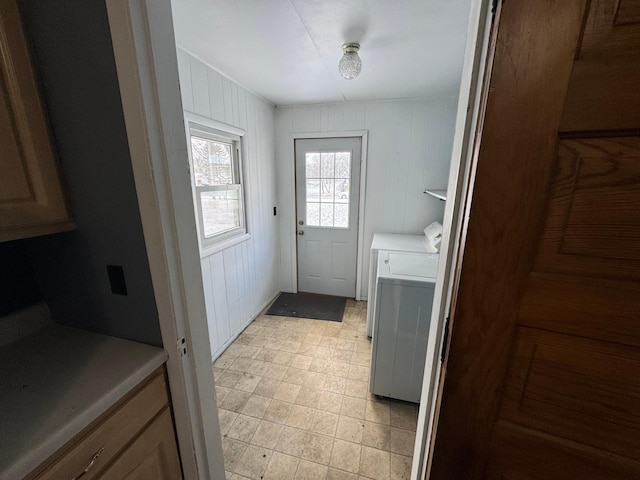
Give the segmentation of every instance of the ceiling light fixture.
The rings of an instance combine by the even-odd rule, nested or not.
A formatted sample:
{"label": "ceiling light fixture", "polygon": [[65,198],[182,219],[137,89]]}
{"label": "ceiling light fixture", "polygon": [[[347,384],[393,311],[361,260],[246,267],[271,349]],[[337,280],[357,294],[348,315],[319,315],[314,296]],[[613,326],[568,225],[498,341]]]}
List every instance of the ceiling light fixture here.
{"label": "ceiling light fixture", "polygon": [[360,74],[362,66],[361,60],[358,54],[360,47],[359,43],[347,43],[342,45],[343,55],[339,62],[338,69],[341,76],[348,80],[355,79]]}

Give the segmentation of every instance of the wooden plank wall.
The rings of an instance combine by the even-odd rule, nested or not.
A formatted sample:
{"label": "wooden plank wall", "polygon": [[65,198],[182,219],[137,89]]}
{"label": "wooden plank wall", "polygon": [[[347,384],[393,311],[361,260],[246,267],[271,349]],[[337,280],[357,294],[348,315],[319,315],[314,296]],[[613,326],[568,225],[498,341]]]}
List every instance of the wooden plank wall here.
{"label": "wooden plank wall", "polygon": [[274,122],[275,107],[253,94],[211,68],[178,47],[178,62],[183,105],[185,110],[246,130],[247,145],[244,170],[247,222],[251,239],[201,259],[208,322],[210,333],[212,359],[217,358],[231,341],[239,334],[280,290],[278,284],[278,268],[277,223],[272,211],[276,203],[275,151],[274,140],[275,131]]}
{"label": "wooden plank wall", "polygon": [[445,203],[423,194],[425,188],[446,189],[454,133],[457,96],[398,100],[276,107],[276,160],[277,164],[280,248],[280,288],[284,291],[292,291],[295,281],[293,261],[296,247],[293,232],[295,221],[295,203],[290,186],[294,180],[294,165],[292,132],[336,132],[362,130],[368,130],[368,148],[364,232],[364,248],[361,297],[367,297],[369,252],[373,234],[377,232],[412,234],[422,234],[422,230],[435,219],[442,222]]}

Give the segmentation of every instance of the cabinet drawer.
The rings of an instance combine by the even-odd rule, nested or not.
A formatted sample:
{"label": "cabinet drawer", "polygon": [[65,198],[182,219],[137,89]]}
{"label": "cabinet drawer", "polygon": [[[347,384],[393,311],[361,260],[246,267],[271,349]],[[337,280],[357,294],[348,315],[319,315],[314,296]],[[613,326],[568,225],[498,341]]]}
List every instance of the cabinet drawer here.
{"label": "cabinet drawer", "polygon": [[43,480],[75,479],[86,469],[86,473],[82,476],[82,480],[89,480],[93,478],[120,453],[129,441],[153,418],[169,403],[166,384],[163,370],[159,370],[146,384],[133,393],[111,412],[107,414],[85,433],[67,447],[38,475],[32,478]]}

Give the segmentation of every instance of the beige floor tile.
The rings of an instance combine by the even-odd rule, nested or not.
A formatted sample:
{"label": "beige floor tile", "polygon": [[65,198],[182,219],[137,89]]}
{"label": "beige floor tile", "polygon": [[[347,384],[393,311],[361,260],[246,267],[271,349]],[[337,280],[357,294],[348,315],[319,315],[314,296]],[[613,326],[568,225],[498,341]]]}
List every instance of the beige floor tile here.
{"label": "beige floor tile", "polygon": [[322,390],[316,388],[308,387],[301,387],[301,388],[294,402],[295,404],[304,406],[312,408],[316,408],[319,402],[320,397]]}
{"label": "beige floor tile", "polygon": [[417,422],[417,410],[414,406],[406,407],[401,404],[394,404],[396,403],[390,405],[390,423],[392,427],[415,431]]}
{"label": "beige floor tile", "polygon": [[348,339],[342,338],[338,338],[337,342],[336,343],[336,349],[344,350],[353,351],[355,347],[355,340]]}
{"label": "beige floor tile", "polygon": [[263,419],[269,421],[275,422],[276,423],[285,424],[290,414],[293,404],[291,403],[279,401],[274,399],[271,402],[265,413]]}
{"label": "beige floor tile", "polygon": [[290,353],[297,353],[300,348],[301,344],[299,341],[285,340],[282,345],[281,350]]}
{"label": "beige floor tile", "polygon": [[371,340],[366,340],[362,339],[364,340],[357,340],[355,343],[354,351],[357,352],[366,353],[370,354],[371,352]]}
{"label": "beige floor tile", "polygon": [[218,382],[220,378],[226,371],[225,369],[219,368],[214,366],[212,369],[214,380],[216,382]]}
{"label": "beige floor tile", "polygon": [[366,403],[364,399],[357,398],[353,397],[345,396],[343,399],[342,406],[340,414],[359,419],[364,419],[365,415]]}
{"label": "beige floor tile", "polygon": [[266,362],[259,360],[252,360],[252,362],[248,368],[247,367],[246,373],[258,376],[263,376],[266,370],[270,364]]}
{"label": "beige floor tile", "polygon": [[282,382],[274,395],[274,399],[287,402],[292,403],[294,402],[299,393],[302,388],[300,385],[284,382]]}
{"label": "beige floor tile", "polygon": [[246,347],[247,346],[236,342],[234,342],[225,350],[224,355],[233,356],[237,357],[238,356],[245,350]]}
{"label": "beige floor tile", "polygon": [[358,480],[358,475],[333,468],[329,467],[327,475],[327,480]]}
{"label": "beige floor tile", "polygon": [[409,457],[391,453],[391,480],[409,480],[411,473],[412,461],[412,457]]}
{"label": "beige floor tile", "polygon": [[220,404],[220,407],[228,410],[241,413],[242,408],[243,408],[251,396],[251,394],[249,393],[236,390],[231,390],[225,398]]}
{"label": "beige floor tile", "polygon": [[350,350],[335,349],[332,356],[332,360],[335,361],[346,363],[350,363],[353,356],[354,352]]}
{"label": "beige floor tile", "polygon": [[253,391],[254,394],[259,395],[264,397],[273,398],[279,387],[281,382],[273,379],[265,378],[261,378]]}
{"label": "beige floor tile", "polygon": [[272,362],[276,364],[289,366],[293,358],[294,354],[287,352],[278,351],[275,356]]}
{"label": "beige floor tile", "polygon": [[364,399],[367,398],[368,392],[368,382],[361,381],[352,379],[347,379],[345,391],[345,395]]}
{"label": "beige floor tile", "polygon": [[308,440],[310,433],[293,427],[285,426],[281,434],[280,438],[274,450],[296,457],[301,457],[303,449]]}
{"label": "beige floor tile", "polygon": [[331,436],[335,436],[339,416],[335,413],[320,410],[316,410],[313,419],[309,428],[310,431],[313,432]]}
{"label": "beige floor tile", "polygon": [[385,425],[390,425],[390,408],[388,404],[380,401],[366,401],[365,419],[368,421],[377,423]]}
{"label": "beige floor tile", "polygon": [[329,466],[352,473],[359,473],[361,450],[361,446],[357,444],[338,439],[335,439]]}
{"label": "beige floor tile", "polygon": [[314,355],[312,355],[316,358],[323,358],[330,359],[332,358],[336,348],[332,347],[322,346],[318,346]]}
{"label": "beige floor tile", "polygon": [[314,433],[309,433],[307,443],[304,445],[301,457],[307,460],[324,465],[328,465],[331,455],[332,448],[334,440],[333,437],[323,435]]}
{"label": "beige floor tile", "polygon": [[252,346],[245,346],[244,350],[239,354],[239,356],[248,358],[255,359],[256,355],[262,350],[260,347]]}
{"label": "beige floor tile", "polygon": [[308,371],[295,368],[289,366],[283,378],[283,381],[289,383],[299,385],[303,385]]}
{"label": "beige floor tile", "polygon": [[272,379],[282,381],[286,374],[289,367],[285,365],[277,364],[273,363],[269,365],[264,373],[263,377]]}
{"label": "beige floor tile", "polygon": [[389,452],[384,451],[365,446],[363,445],[361,455],[360,474],[376,480],[390,480],[390,456]]}
{"label": "beige floor tile", "polygon": [[225,371],[225,372],[221,374],[219,378],[216,380],[216,384],[225,387],[229,388],[233,388],[238,381],[243,377],[243,373],[229,371]]}
{"label": "beige floor tile", "polygon": [[343,395],[339,393],[328,391],[323,391],[321,394],[317,409],[321,410],[326,411],[334,413],[339,413],[341,409],[343,400]]}
{"label": "beige floor tile", "polygon": [[286,425],[302,429],[308,429],[310,426],[313,419],[314,413],[314,409],[307,407],[299,405],[293,405],[291,412],[287,420]]}
{"label": "beige floor tile", "polygon": [[265,448],[249,445],[246,449],[239,463],[235,468],[235,473],[254,479],[262,477],[271,459],[273,451]]}
{"label": "beige floor tile", "polygon": [[228,476],[229,480],[254,480],[247,477],[237,474],[230,474],[232,475]]}
{"label": "beige floor tile", "polygon": [[227,437],[247,443],[249,443],[260,423],[260,420],[246,415],[241,414],[236,417],[234,422],[227,432]]}
{"label": "beige floor tile", "polygon": [[213,364],[214,368],[226,369],[230,366],[237,356],[233,354],[229,353],[228,348]]}
{"label": "beige floor tile", "polygon": [[336,434],[336,438],[355,443],[360,443],[362,442],[364,426],[365,421],[341,415],[340,414],[337,426]]}
{"label": "beige floor tile", "polygon": [[330,369],[332,361],[330,359],[322,357],[314,357],[309,367],[310,371],[322,373],[328,373]]}
{"label": "beige floor tile", "polygon": [[247,373],[245,373],[242,377],[236,384],[233,388],[251,393],[253,393],[257,385],[262,378],[262,377]]}
{"label": "beige floor tile", "polygon": [[218,404],[223,401],[231,390],[231,388],[223,387],[219,385],[216,384],[215,387],[216,399],[218,403]]}
{"label": "beige floor tile", "polygon": [[252,359],[244,357],[237,357],[229,367],[229,370],[241,373],[245,373],[251,365],[253,361]]}
{"label": "beige floor tile", "polygon": [[218,410],[218,414],[221,433],[223,436],[227,433],[235,421],[239,414],[225,409],[219,408]]}
{"label": "beige floor tile", "polygon": [[[320,334],[314,333],[310,331],[305,337],[303,341],[303,343],[308,343],[313,345],[317,345],[319,344],[322,337],[322,335]],[[321,330],[324,331],[324,329]]]}
{"label": "beige floor tile", "polygon": [[224,461],[225,465],[225,469],[233,473],[241,461],[243,455],[248,445],[244,443],[224,436],[222,440]]}
{"label": "beige floor tile", "polygon": [[302,342],[302,343],[297,353],[298,354],[302,355],[315,357],[318,349],[318,345],[306,342]]}
{"label": "beige floor tile", "polygon": [[258,418],[260,419],[264,417],[266,411],[269,406],[271,399],[266,397],[262,397],[257,395],[251,395],[244,406],[240,409],[239,413]]}
{"label": "beige floor tile", "polygon": [[370,365],[371,360],[371,356],[369,352],[354,352],[354,353],[351,359],[351,364],[356,365],[367,367]]}
{"label": "beige floor tile", "polygon": [[295,354],[291,363],[290,366],[296,368],[304,370],[309,370],[309,367],[314,357],[305,355]]}
{"label": "beige floor tile", "polygon": [[324,335],[321,339],[319,343],[319,346],[323,347],[327,347],[333,349],[335,349],[338,342],[338,338],[333,336],[328,336]]}
{"label": "beige floor tile", "polygon": [[304,376],[303,385],[310,387],[318,387],[318,385],[322,385],[327,376],[326,374],[317,372],[306,371]]}
{"label": "beige floor tile", "polygon": [[368,381],[369,377],[369,368],[357,365],[350,365],[350,369],[348,378],[363,381]]}
{"label": "beige floor tile", "polygon": [[328,466],[322,465],[304,460],[301,460],[298,466],[298,468],[295,476],[295,480],[326,480]]}
{"label": "beige floor tile", "polygon": [[350,365],[348,363],[336,361],[332,361],[330,365],[329,374],[335,376],[347,378],[349,374]]}
{"label": "beige floor tile", "polygon": [[275,451],[277,452],[274,452],[264,475],[264,480],[293,480],[295,477],[299,462],[298,458]]}
{"label": "beige floor tile", "polygon": [[364,445],[379,449],[388,451],[390,447],[390,427],[386,425],[365,421],[363,432],[362,443]]}
{"label": "beige floor tile", "polygon": [[394,428],[392,426],[390,434],[390,451],[397,454],[408,456],[412,456],[415,442],[415,432]]}
{"label": "beige floor tile", "polygon": [[274,449],[284,428],[284,426],[270,421],[262,420],[259,425],[250,441],[251,444],[271,449]]}
{"label": "beige floor tile", "polygon": [[346,386],[346,378],[342,377],[338,377],[329,375],[326,375],[322,388],[325,390],[330,391],[335,393],[344,394]]}
{"label": "beige floor tile", "polygon": [[273,337],[272,338],[268,338],[266,343],[264,346],[264,348],[280,351],[285,340]]}

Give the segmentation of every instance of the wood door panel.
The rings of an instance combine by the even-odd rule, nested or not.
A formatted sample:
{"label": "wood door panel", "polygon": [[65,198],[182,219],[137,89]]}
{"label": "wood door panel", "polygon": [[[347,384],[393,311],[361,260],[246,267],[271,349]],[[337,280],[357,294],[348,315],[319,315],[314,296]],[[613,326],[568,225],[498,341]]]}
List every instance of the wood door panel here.
{"label": "wood door panel", "polygon": [[556,161],[556,171],[551,182],[548,210],[535,270],[560,272],[636,281],[640,279],[640,199],[640,137],[623,137],[616,138],[564,139],[559,142]]}
{"label": "wood door panel", "polygon": [[521,325],[628,345],[640,347],[640,332],[637,307],[630,299],[640,297],[640,284],[633,282],[626,282],[623,286],[619,283],[596,278],[577,278],[550,274],[532,273],[529,277],[519,314],[519,324]]}
{"label": "wood door panel", "polygon": [[572,442],[564,441],[553,436],[517,426],[500,420],[494,431],[491,450],[493,454],[488,463],[485,479],[490,480],[506,479],[511,480],[564,480],[568,479],[609,480],[635,479],[640,466],[632,461]]}
{"label": "wood door panel", "polygon": [[511,366],[505,382],[503,401],[499,417],[504,420],[570,440],[632,459],[640,460],[640,451],[637,447],[637,433],[640,429],[640,379],[636,373],[640,371],[640,349],[615,344],[527,328],[519,328]]}

